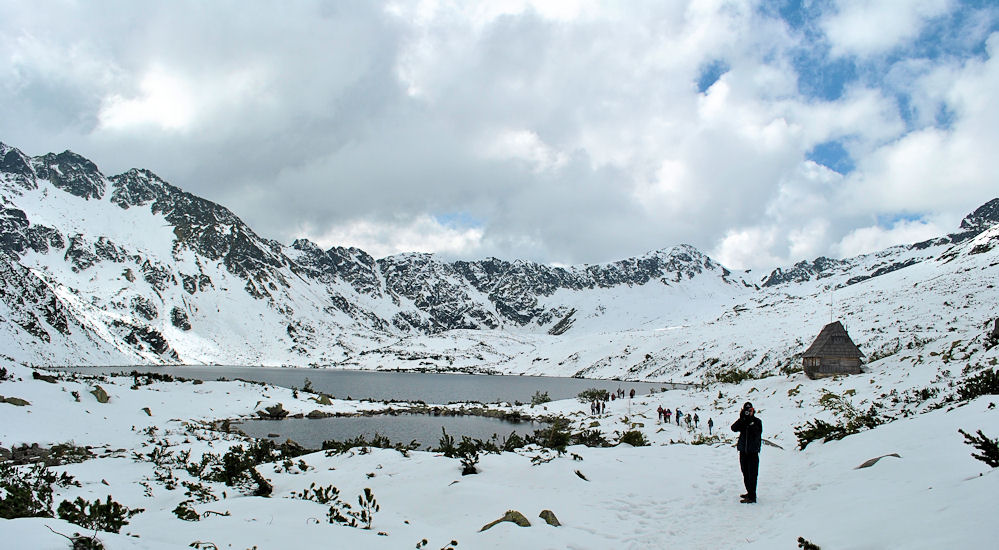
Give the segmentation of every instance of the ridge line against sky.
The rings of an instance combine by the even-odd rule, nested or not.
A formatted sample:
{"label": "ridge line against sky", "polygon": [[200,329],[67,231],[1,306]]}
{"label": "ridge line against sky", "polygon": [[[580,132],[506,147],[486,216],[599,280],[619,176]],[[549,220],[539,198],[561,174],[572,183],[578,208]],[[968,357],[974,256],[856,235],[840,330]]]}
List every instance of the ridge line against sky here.
{"label": "ridge line against sky", "polygon": [[16,1],[0,4],[0,139],[32,156],[71,148],[111,174],[137,167],[150,169],[165,180],[230,208],[260,234],[287,243],[304,236],[324,246],[355,246],[377,256],[422,250],[453,258],[501,257],[567,265],[604,263],[687,242],[729,267],[766,269],[820,256],[845,257],[954,232],[962,217],[997,194],[999,135],[999,6],[986,0],[859,0],[635,2],[545,1],[290,2],[279,11],[236,2]]}

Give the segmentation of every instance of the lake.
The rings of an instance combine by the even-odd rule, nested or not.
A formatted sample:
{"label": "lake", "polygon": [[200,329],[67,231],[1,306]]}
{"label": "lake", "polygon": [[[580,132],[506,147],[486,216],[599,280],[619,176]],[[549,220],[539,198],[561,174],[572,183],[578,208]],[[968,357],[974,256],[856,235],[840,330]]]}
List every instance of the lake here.
{"label": "lake", "polygon": [[[641,394],[689,386],[680,384],[534,376],[447,374],[413,372],[375,371],[239,366],[124,366],[120,367],[74,367],[66,370],[96,374],[119,374],[134,371],[167,374],[171,376],[212,381],[222,378],[233,380],[240,379],[290,388],[304,388],[307,378],[313,389],[339,399],[369,399],[379,401],[400,401],[445,404],[454,402],[509,403],[530,403],[535,391],[547,392],[552,400],[573,398],[586,389],[597,388],[613,392],[619,388]],[[442,428],[459,440],[462,435],[484,440],[496,433],[501,440],[514,431],[523,436],[545,425],[531,422],[515,423],[496,418],[475,416],[436,416],[421,414],[401,414],[358,417],[336,417],[317,419],[249,420],[240,422],[239,428],[252,437],[266,438],[270,434],[278,434],[277,441],[291,439],[309,448],[320,448],[323,441],[352,439],[361,434],[369,440],[377,433],[387,437],[394,443],[408,443],[414,439],[420,442],[423,449],[438,446]]]}
{"label": "lake", "polygon": [[459,442],[463,435],[476,439],[486,440],[496,434],[500,442],[514,431],[523,437],[547,425],[543,423],[529,421],[516,423],[490,417],[474,416],[435,416],[428,414],[400,414],[353,417],[335,417],[314,419],[304,418],[288,418],[280,420],[248,420],[234,425],[251,437],[266,438],[276,433],[279,437],[269,437],[277,442],[291,439],[307,448],[320,449],[323,441],[332,439],[342,441],[362,435],[370,441],[376,433],[386,437],[394,443],[408,444],[415,439],[420,443],[420,449],[427,449],[438,446],[443,428]]}
{"label": "lake", "polygon": [[536,376],[448,374],[409,372],[238,366],[123,366],[119,367],[74,367],[66,370],[104,374],[127,373],[132,371],[161,373],[185,378],[212,381],[224,378],[232,380],[239,379],[265,383],[288,388],[303,388],[308,378],[314,391],[325,393],[337,399],[369,399],[380,401],[388,400],[445,404],[456,402],[507,403],[529,403],[536,391],[547,392],[552,400],[572,398],[590,387],[613,391],[619,388],[627,391],[634,388],[638,394],[648,394],[652,390],[659,392],[662,388],[687,387],[679,384]]}

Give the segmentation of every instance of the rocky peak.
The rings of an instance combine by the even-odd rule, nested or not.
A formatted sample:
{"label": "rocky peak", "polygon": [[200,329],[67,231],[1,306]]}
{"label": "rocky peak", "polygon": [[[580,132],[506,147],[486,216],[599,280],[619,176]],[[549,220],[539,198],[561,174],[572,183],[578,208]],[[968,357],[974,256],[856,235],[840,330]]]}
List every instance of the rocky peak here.
{"label": "rocky peak", "polygon": [[106,179],[91,161],[69,150],[56,154],[50,153],[46,155],[32,159],[32,165],[37,178],[49,180],[54,186],[74,195],[86,199],[102,199],[106,188]]}
{"label": "rocky peak", "polygon": [[979,207],[973,212],[967,215],[962,221],[960,225],[961,229],[980,232],[998,223],[999,223],[999,198],[995,198]]}
{"label": "rocky peak", "polygon": [[165,187],[167,184],[155,174],[148,170],[133,168],[126,172],[109,178],[112,184],[111,202],[126,210],[132,206],[139,206],[147,204],[163,197],[166,193]]}
{"label": "rocky peak", "polygon": [[11,182],[26,189],[35,189],[37,185],[35,173],[31,166],[31,159],[15,148],[0,143],[0,181]]}
{"label": "rocky peak", "polygon": [[781,268],[777,268],[773,271],[762,281],[762,286],[769,287],[791,282],[798,283],[805,282],[813,279],[818,279],[828,276],[829,272],[833,269],[846,263],[841,260],[832,259],[825,257],[819,257],[812,261],[801,261],[786,269]]}

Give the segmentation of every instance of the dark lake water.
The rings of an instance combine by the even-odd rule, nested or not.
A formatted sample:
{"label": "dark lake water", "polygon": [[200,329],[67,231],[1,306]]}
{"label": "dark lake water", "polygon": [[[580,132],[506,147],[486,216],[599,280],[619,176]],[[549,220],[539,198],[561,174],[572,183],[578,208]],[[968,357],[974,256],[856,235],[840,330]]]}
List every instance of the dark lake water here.
{"label": "dark lake water", "polygon": [[389,400],[446,404],[454,402],[513,403],[517,401],[529,404],[536,391],[547,392],[552,400],[572,398],[588,388],[598,388],[613,391],[620,388],[627,392],[634,388],[638,395],[675,387],[668,383],[628,382],[609,380],[534,376],[510,376],[371,371],[241,366],[124,366],[120,367],[76,367],[70,370],[107,374],[126,373],[133,371],[162,373],[186,378],[213,381],[220,378],[249,380],[290,388],[303,388],[308,378],[314,391],[322,392],[339,399],[371,399],[380,401]]}
{"label": "dark lake water", "polygon": [[539,422],[524,422],[514,423],[495,418],[475,416],[434,416],[427,414],[403,414],[392,416],[382,415],[367,417],[335,417],[315,419],[252,420],[240,422],[237,427],[249,436],[265,438],[277,433],[279,437],[269,437],[279,443],[289,438],[306,447],[316,449],[321,448],[323,441],[333,439],[341,441],[363,435],[369,442],[376,433],[389,438],[394,443],[408,444],[415,439],[420,443],[420,449],[436,448],[442,435],[442,428],[446,429],[448,434],[460,441],[462,435],[484,440],[489,439],[495,434],[500,442],[514,431],[523,437],[547,425]]}

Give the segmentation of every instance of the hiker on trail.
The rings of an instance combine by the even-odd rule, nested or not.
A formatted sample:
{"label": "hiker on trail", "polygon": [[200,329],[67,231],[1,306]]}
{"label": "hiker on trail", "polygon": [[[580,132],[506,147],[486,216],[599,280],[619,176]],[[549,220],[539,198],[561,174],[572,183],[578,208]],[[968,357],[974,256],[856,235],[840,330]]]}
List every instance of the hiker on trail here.
{"label": "hiker on trail", "polygon": [[614,401],[616,397],[616,395],[612,393],[611,396],[611,401]]}
{"label": "hiker on trail", "polygon": [[741,496],[741,503],[755,503],[757,499],[756,490],[759,465],[759,456],[762,440],[762,422],[755,415],[755,410],[750,402],[746,402],[743,407],[738,420],[732,425],[731,429],[739,433],[737,448],[739,452],[741,470],[743,474],[745,487],[747,492]]}
{"label": "hiker on trail", "polygon": [[687,413],[686,418],[685,416],[685,420],[688,430],[690,427],[692,422],[692,418],[690,413]]}
{"label": "hiker on trail", "polygon": [[664,411],[664,417],[665,421],[667,424],[671,423],[671,419],[672,413],[671,409],[667,408]]}
{"label": "hiker on trail", "polygon": [[695,413],[693,416],[693,420],[695,429],[698,428],[699,416]]}
{"label": "hiker on trail", "polygon": [[708,425],[709,431],[709,435],[712,435],[712,429],[714,424],[712,418],[709,418],[707,425]]}
{"label": "hiker on trail", "polygon": [[606,406],[607,402],[605,401],[603,401],[600,406],[601,411],[601,415],[602,414],[606,412]]}
{"label": "hiker on trail", "polygon": [[663,418],[664,412],[664,411],[661,405],[659,405],[657,409],[657,422],[661,422]]}
{"label": "hiker on trail", "polygon": [[677,407],[675,411],[675,416],[678,427],[680,425],[682,417],[682,413],[680,409]]}
{"label": "hiker on trail", "polygon": [[630,391],[629,397],[633,399],[635,396],[636,392],[634,388],[633,387]]}

